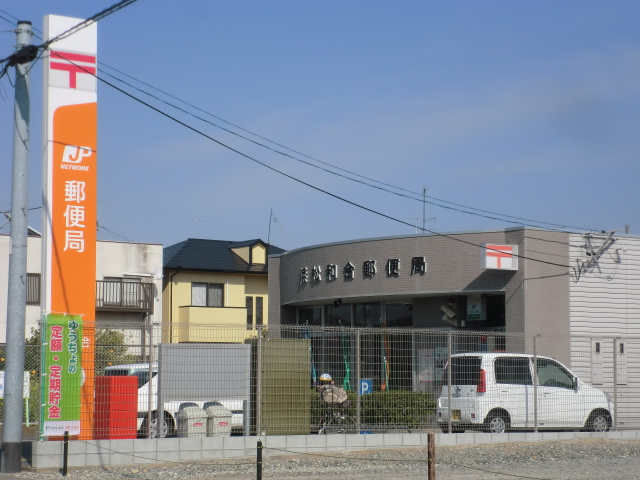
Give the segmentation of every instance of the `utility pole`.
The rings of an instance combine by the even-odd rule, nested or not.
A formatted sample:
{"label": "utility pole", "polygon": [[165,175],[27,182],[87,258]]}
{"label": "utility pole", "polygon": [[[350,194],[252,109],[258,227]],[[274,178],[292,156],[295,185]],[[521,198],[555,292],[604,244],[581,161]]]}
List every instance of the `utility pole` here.
{"label": "utility pole", "polygon": [[426,209],[426,192],[427,190],[425,186],[423,189],[423,206],[422,225],[422,230],[424,234],[425,229],[426,215],[425,217]]}
{"label": "utility pole", "polygon": [[31,22],[19,20],[16,31],[17,38],[16,51],[9,61],[9,66],[15,66],[16,74],[15,87],[13,158],[10,236],[10,249],[6,335],[6,352],[1,471],[5,473],[16,473],[21,471],[22,447],[23,391],[23,375],[25,359],[25,330],[27,257],[29,128],[30,116],[29,71],[38,49],[31,45],[32,30]]}

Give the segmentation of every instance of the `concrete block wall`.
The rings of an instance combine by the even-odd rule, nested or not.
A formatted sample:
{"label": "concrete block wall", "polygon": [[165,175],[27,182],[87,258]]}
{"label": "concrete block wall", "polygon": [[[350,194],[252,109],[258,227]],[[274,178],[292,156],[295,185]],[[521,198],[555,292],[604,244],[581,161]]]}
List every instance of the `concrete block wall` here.
{"label": "concrete block wall", "polygon": [[[152,439],[70,441],[69,446],[68,466],[74,467],[115,466],[150,464],[161,464],[175,462],[194,462],[227,458],[256,458],[258,439],[264,443],[264,456],[276,456],[297,453],[325,453],[377,449],[426,448],[428,444],[428,433],[390,433],[386,434],[347,435],[304,435],[247,437],[207,437]],[[515,432],[500,434],[473,432],[454,434],[435,434],[436,446],[476,445],[498,443],[555,441],[588,438],[601,438],[627,440],[640,440],[640,430],[626,430],[606,433],[572,432]],[[48,442],[32,442],[31,464],[34,469],[61,468],[63,461],[63,442],[52,441]]]}

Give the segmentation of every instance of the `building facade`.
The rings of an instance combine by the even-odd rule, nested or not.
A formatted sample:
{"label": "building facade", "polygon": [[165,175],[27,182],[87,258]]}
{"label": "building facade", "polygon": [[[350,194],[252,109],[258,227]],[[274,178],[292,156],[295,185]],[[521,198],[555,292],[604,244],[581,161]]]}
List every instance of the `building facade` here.
{"label": "building facade", "polygon": [[163,285],[164,307],[164,319],[163,342],[174,343],[208,341],[205,331],[206,327],[213,325],[230,327],[228,337],[217,335],[216,341],[223,342],[243,341],[237,335],[238,329],[232,327],[253,327],[268,324],[268,280],[267,255],[282,253],[282,249],[268,245],[259,239],[240,242],[199,239],[188,239],[164,249],[164,280]]}
{"label": "building facade", "polygon": [[[125,332],[127,343],[131,345],[148,345],[153,339],[148,338],[155,332],[159,336],[162,308],[162,246],[155,244],[132,243],[98,240],[96,247],[97,251],[96,266],[96,320],[98,328],[105,327],[114,328]],[[29,338],[32,329],[37,329],[43,313],[41,303],[41,236],[29,235],[27,247],[27,300],[25,330],[25,336]],[[9,235],[0,235],[0,343],[5,342],[6,330],[8,275],[10,240]],[[154,344],[160,339],[156,338]]]}
{"label": "building facade", "polygon": [[[602,234],[571,234],[523,227],[501,230],[430,235],[417,235],[347,241],[292,250],[269,258],[270,322],[276,324],[370,327],[412,327],[429,329],[498,332],[522,335],[526,341],[524,348],[531,352],[533,337],[553,335],[558,340],[544,345],[537,353],[551,355],[571,365],[570,336],[584,334],[619,335],[640,335],[640,238]],[[498,339],[498,344],[488,346],[489,351],[509,348]]]}

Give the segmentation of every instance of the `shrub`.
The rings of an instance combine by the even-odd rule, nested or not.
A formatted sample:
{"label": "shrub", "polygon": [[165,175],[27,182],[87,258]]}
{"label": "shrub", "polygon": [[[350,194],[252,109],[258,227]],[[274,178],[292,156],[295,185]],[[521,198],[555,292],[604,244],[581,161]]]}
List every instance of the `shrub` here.
{"label": "shrub", "polygon": [[[429,420],[429,416],[435,413],[436,406],[433,394],[420,392],[392,391],[383,392],[379,391],[361,396],[361,414],[360,423],[367,428],[371,427],[402,428],[411,429],[424,428]],[[311,418],[312,424],[318,424],[326,412],[327,406],[321,401],[317,392],[312,389],[311,394]],[[357,395],[353,392],[348,392],[349,399],[352,403],[351,414],[355,416]]]}

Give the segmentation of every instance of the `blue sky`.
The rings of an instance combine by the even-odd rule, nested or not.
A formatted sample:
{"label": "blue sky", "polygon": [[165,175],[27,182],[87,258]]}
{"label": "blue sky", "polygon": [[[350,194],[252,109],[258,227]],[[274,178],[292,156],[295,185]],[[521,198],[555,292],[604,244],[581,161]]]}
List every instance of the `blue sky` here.
{"label": "blue sky", "polygon": [[[140,1],[99,22],[99,60],[242,127],[325,162],[416,192],[428,187],[428,195],[477,208],[547,222],[605,231],[630,226],[632,233],[640,234],[639,154],[640,150],[640,4],[636,1],[596,2],[580,1],[497,2],[371,1]],[[237,240],[267,237],[271,208],[282,227],[272,224],[272,243],[287,249],[340,240],[415,233],[415,229],[350,206],[272,172],[172,122],[99,83],[99,223],[133,241],[170,245],[189,237]],[[406,222],[421,224],[422,203],[390,194],[331,175],[269,151],[153,102],[196,128],[257,159],[313,185]],[[85,18],[115,2],[109,1],[2,1],[0,8],[42,29],[42,17],[48,13]],[[0,211],[10,208],[13,90],[5,76],[0,86]],[[41,182],[42,70],[37,64],[32,71],[32,123],[30,195],[32,206],[40,206]],[[514,225],[427,205],[428,227],[440,232],[510,227]],[[14,34],[0,32],[0,57],[13,50]],[[106,230],[99,231],[99,239],[119,239]],[[29,221],[37,228],[41,224],[37,209]],[[12,27],[0,18],[1,31]]]}

